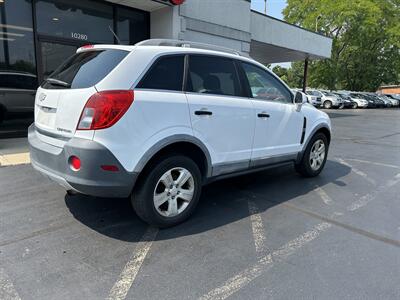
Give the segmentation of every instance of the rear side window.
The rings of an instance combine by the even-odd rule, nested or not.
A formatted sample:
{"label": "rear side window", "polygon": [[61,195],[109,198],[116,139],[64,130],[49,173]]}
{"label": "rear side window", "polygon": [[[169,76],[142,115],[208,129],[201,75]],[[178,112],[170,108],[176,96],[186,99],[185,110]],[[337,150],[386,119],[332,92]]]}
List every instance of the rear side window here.
{"label": "rear side window", "polygon": [[237,72],[233,60],[228,59],[221,57],[191,55],[189,61],[189,68],[187,88],[189,92],[234,96],[241,96],[241,90]]}
{"label": "rear side window", "polygon": [[174,56],[167,56],[159,58],[153,65],[142,80],[138,84],[137,88],[151,89],[166,90],[178,91],[182,91],[183,82],[184,62],[184,56],[182,55]]}
{"label": "rear side window", "polygon": [[74,89],[83,88],[87,88],[93,86],[103,79],[107,75],[124,59],[129,52],[124,50],[110,49],[105,50],[97,50],[78,53],[69,58],[67,61],[58,68],[48,77],[43,85],[43,87],[47,89],[68,88]]}

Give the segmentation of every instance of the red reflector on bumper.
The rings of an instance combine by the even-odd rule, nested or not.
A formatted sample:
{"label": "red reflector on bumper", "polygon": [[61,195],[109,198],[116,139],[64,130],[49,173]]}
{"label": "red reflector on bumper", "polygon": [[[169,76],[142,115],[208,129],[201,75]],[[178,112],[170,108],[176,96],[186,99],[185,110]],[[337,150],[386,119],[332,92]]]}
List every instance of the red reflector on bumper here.
{"label": "red reflector on bumper", "polygon": [[76,156],[71,156],[69,159],[69,163],[72,170],[75,171],[79,171],[81,167],[81,163],[80,159]]}
{"label": "red reflector on bumper", "polygon": [[101,165],[101,169],[106,170],[104,171],[117,172],[119,171],[119,168],[117,166],[113,165]]}

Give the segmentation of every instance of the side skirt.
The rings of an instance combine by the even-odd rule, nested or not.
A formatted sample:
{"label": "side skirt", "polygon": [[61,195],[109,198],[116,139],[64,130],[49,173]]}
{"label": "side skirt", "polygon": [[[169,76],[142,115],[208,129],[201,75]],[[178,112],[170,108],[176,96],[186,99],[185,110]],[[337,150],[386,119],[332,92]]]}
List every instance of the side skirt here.
{"label": "side skirt", "polygon": [[269,169],[292,165],[296,162],[298,157],[298,153],[287,155],[282,156],[278,156],[247,162],[249,161],[239,163],[237,162],[231,163],[229,164],[217,165],[213,167],[213,175],[205,180],[205,185],[215,181],[227,178],[263,171]]}

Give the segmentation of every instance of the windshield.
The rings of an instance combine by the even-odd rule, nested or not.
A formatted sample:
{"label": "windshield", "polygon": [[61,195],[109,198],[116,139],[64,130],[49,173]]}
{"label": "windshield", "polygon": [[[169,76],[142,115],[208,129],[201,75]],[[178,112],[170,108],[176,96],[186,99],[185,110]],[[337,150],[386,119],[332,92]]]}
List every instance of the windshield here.
{"label": "windshield", "polygon": [[71,57],[51,74],[45,81],[42,87],[48,89],[61,89],[72,88],[70,89],[87,88],[93,86],[101,80],[115,68],[129,52],[123,50],[111,49],[106,50],[102,50],[88,51],[75,54]]}
{"label": "windshield", "polygon": [[316,91],[307,91],[306,93],[310,95],[316,96],[320,96],[320,93]]}

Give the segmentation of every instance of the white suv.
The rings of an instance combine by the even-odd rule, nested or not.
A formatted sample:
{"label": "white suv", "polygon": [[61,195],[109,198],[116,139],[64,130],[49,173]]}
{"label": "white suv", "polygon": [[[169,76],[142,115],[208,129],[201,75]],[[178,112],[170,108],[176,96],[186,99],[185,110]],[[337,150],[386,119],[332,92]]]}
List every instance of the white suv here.
{"label": "white suv", "polygon": [[35,102],[35,123],[29,127],[30,154],[33,167],[60,184],[68,191],[102,197],[129,197],[138,216],[148,223],[160,227],[168,227],[184,221],[195,209],[203,185],[214,180],[285,164],[295,164],[297,171],[306,176],[317,176],[326,162],[330,138],[331,123],[328,115],[305,103],[305,97],[300,94],[293,95],[288,87],[265,67],[251,59],[225,49],[182,41],[150,40],[131,46],[109,45],[86,46],[81,48],[52,74],[38,89]]}

